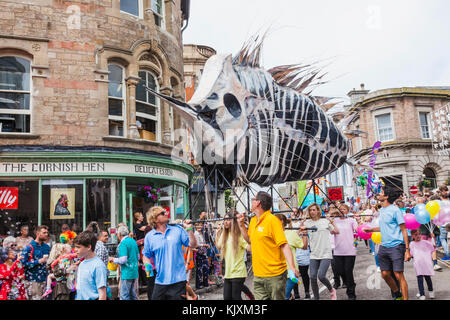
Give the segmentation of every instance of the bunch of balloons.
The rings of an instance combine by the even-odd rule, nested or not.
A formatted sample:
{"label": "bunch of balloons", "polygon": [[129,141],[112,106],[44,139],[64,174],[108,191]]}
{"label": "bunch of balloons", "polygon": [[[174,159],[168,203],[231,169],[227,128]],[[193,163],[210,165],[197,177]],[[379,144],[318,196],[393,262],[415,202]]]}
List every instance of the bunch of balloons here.
{"label": "bunch of balloons", "polygon": [[405,225],[407,229],[412,230],[416,229],[420,227],[420,225],[427,225],[430,221],[437,226],[441,226],[450,223],[450,204],[445,204],[438,200],[436,201],[429,201],[426,205],[421,203],[417,204],[414,210],[414,214],[406,214],[404,217],[405,221]]}
{"label": "bunch of balloons", "polygon": [[[381,191],[382,186],[384,186],[384,183],[382,179],[378,177],[377,173],[372,172],[371,181],[371,186],[370,191],[374,194],[380,193]],[[357,177],[356,182],[357,186],[361,186],[363,190],[367,188],[366,187],[368,183],[368,173],[367,169],[360,169],[360,175]]]}

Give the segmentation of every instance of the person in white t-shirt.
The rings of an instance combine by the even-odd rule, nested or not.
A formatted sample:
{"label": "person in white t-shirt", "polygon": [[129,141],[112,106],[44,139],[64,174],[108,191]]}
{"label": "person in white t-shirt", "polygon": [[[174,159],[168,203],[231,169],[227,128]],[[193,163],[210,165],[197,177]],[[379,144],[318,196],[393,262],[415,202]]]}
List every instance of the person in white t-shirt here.
{"label": "person in white t-shirt", "polygon": [[306,209],[310,218],[302,223],[301,231],[313,227],[317,228],[317,231],[309,232],[310,242],[310,271],[311,285],[315,300],[319,300],[319,291],[317,279],[318,279],[326,286],[330,293],[331,300],[337,300],[336,289],[332,287],[332,286],[326,275],[332,260],[332,251],[330,239],[330,233],[334,234],[339,233],[339,231],[335,224],[333,219],[321,219],[321,207],[315,203],[313,203]]}

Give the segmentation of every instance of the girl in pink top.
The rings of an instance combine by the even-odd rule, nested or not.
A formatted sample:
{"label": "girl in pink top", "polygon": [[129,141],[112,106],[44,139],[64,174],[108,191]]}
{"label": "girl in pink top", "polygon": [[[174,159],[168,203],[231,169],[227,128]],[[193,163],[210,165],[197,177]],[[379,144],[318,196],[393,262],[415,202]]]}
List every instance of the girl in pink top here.
{"label": "girl in pink top", "polygon": [[419,292],[416,296],[421,300],[425,300],[425,295],[423,282],[424,278],[427,284],[429,293],[429,297],[432,299],[435,297],[434,294],[431,278],[434,274],[434,271],[432,258],[432,254],[436,249],[434,245],[429,241],[422,239],[421,234],[419,229],[411,230],[411,236],[413,240],[410,244],[410,253],[414,260],[414,266],[416,274],[418,281]]}

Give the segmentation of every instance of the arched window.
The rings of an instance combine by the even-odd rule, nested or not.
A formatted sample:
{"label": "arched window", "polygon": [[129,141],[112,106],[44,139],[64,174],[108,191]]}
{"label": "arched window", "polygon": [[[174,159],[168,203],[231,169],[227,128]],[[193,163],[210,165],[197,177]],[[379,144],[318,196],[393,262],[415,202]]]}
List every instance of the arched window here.
{"label": "arched window", "polygon": [[109,64],[108,67],[109,74],[108,78],[109,82],[108,87],[109,130],[109,135],[114,136],[125,136],[126,128],[126,96],[126,91],[124,83],[124,68],[118,65],[114,64]]}
{"label": "arched window", "polygon": [[139,76],[141,80],[136,88],[136,123],[142,139],[150,140],[159,142],[161,141],[160,128],[160,122],[159,99],[154,95],[148,92],[143,86],[146,86],[158,92],[159,92],[158,84],[154,75],[148,71],[139,71]]}
{"label": "arched window", "polygon": [[10,56],[0,57],[0,132],[12,132],[31,133],[30,125],[31,121],[31,83],[30,68],[31,64],[29,60],[20,57]]}
{"label": "arched window", "polygon": [[423,172],[424,180],[426,188],[427,187],[434,189],[437,187],[436,180],[436,176],[435,172],[432,168],[428,167],[426,167]]}

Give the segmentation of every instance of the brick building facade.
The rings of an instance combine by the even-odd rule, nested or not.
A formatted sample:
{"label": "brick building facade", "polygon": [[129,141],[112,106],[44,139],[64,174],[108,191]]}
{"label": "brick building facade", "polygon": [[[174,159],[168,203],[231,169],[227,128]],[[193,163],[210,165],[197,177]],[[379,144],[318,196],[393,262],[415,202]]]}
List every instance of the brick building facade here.
{"label": "brick building facade", "polygon": [[[132,213],[137,210],[145,210],[154,203],[146,203],[137,195],[139,187],[147,185],[157,186],[162,190],[159,204],[181,214],[187,205],[187,193],[192,167],[172,157],[171,152],[175,143],[174,130],[181,126],[180,118],[169,105],[145,91],[144,85],[179,99],[184,99],[182,27],[186,18],[186,0],[81,0],[77,1],[55,0],[22,0],[18,1],[0,1],[0,187],[19,188],[19,208],[15,215],[17,223],[50,224],[54,234],[63,222],[84,227],[89,221],[96,220],[110,228],[124,220],[132,226]],[[69,219],[49,219],[53,203],[49,193],[62,187],[74,190],[75,214]]]}
{"label": "brick building facade", "polygon": [[[408,87],[379,90],[370,93],[362,86],[360,90],[353,89],[348,95],[353,103],[348,107],[350,115],[355,113],[355,117],[345,132],[360,132],[357,136],[351,137],[352,157],[368,165],[372,147],[377,140],[382,142],[377,158],[375,168],[387,184],[394,184],[408,193],[409,188],[420,183],[425,180],[428,187],[435,188],[442,184],[447,182],[450,177],[450,157],[436,154],[432,151],[430,114],[450,103],[450,87]],[[362,189],[358,188],[359,195],[363,194]]]}

